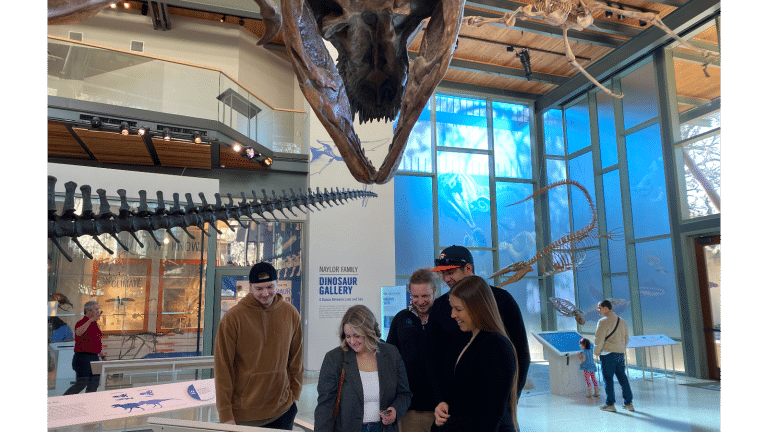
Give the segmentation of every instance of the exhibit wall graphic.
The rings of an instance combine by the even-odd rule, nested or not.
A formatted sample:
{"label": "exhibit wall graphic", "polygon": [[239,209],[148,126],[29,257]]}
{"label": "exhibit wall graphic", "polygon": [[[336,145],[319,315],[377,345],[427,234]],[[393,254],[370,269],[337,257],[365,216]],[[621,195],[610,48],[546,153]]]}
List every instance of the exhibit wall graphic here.
{"label": "exhibit wall graphic", "polygon": [[[306,321],[304,337],[307,341],[305,366],[309,370],[319,370],[325,353],[339,345],[338,331],[341,318],[350,306],[362,304],[371,309],[381,325],[381,287],[395,285],[394,238],[394,181],[381,185],[361,185],[351,176],[344,162],[338,159],[338,150],[308,104],[304,107],[309,113],[308,143],[313,156],[310,165],[309,185],[312,189],[332,187],[370,190],[379,195],[376,199],[350,201],[337,211],[316,210],[309,215],[309,265],[305,266],[308,276]],[[354,125],[366,152],[374,166],[380,166],[393,136],[393,123],[375,122]],[[333,56],[335,51],[331,45],[326,43]]]}

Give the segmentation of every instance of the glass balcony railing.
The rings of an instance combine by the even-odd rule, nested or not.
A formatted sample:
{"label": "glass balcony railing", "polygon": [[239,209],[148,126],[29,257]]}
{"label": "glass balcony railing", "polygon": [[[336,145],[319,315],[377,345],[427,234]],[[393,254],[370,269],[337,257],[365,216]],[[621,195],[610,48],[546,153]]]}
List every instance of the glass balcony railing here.
{"label": "glass balcony railing", "polygon": [[301,131],[306,118],[304,111],[275,108],[218,69],[95,45],[52,36],[48,36],[48,95],[79,100],[218,121],[275,152],[308,154],[303,142],[295,136],[295,131]]}

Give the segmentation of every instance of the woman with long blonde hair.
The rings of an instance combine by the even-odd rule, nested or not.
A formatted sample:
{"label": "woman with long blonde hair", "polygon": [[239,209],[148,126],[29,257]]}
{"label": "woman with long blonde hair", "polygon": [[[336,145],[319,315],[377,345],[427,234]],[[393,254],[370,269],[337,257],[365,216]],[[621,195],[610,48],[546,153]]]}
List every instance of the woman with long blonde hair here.
{"label": "woman with long blonde hair", "polygon": [[407,411],[412,397],[404,364],[397,348],[382,341],[379,326],[373,313],[363,305],[356,305],[349,308],[342,319],[339,330],[340,345],[327,353],[322,364],[317,385],[318,401],[315,413],[314,431],[319,432],[397,432],[399,421]]}
{"label": "woman with long blonde hair", "polygon": [[466,277],[454,285],[449,294],[451,317],[455,319],[463,332],[472,332],[472,337],[457,359],[453,373],[449,392],[435,409],[435,423],[440,431],[459,431],[496,432],[507,414],[511,415],[513,427],[518,430],[516,414],[517,398],[518,362],[516,352],[506,333],[491,289],[481,277],[473,275]]}

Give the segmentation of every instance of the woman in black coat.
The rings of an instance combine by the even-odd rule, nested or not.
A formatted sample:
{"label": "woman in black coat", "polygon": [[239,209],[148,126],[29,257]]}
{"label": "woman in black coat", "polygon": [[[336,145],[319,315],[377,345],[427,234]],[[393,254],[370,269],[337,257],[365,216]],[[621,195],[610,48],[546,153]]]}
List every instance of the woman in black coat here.
{"label": "woman in black coat", "polygon": [[[406,412],[410,404],[412,394],[409,389],[406,371],[397,348],[380,340],[381,334],[374,315],[366,306],[356,305],[349,309],[342,320],[339,331],[341,344],[326,354],[320,371],[317,388],[318,394],[314,428],[315,432],[355,432],[360,431],[381,432],[398,432],[398,422]],[[342,371],[344,371],[344,380],[341,386],[338,414],[334,416]]]}
{"label": "woman in black coat", "polygon": [[435,409],[436,427],[440,432],[453,431],[496,432],[505,415],[510,415],[515,429],[518,429],[516,416],[517,396],[517,359],[515,350],[504,329],[491,289],[482,278],[474,275],[464,278],[453,287],[449,293],[449,298],[452,310],[451,317],[455,319],[463,332],[472,332],[472,337],[459,356],[452,374],[448,393]]}

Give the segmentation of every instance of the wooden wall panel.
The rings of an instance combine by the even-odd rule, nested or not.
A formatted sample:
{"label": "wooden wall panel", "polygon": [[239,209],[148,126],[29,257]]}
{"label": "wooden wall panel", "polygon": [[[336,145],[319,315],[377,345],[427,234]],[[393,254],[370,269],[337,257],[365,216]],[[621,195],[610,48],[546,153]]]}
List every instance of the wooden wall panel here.
{"label": "wooden wall panel", "polygon": [[73,128],[75,132],[99,162],[106,163],[137,165],[155,165],[151,157],[142,138],[136,135],[124,136],[115,132],[96,131],[87,129]]}
{"label": "wooden wall panel", "polygon": [[48,157],[55,157],[74,158],[83,159],[91,159],[88,154],[65,126],[61,123],[48,121]]}
{"label": "wooden wall panel", "polygon": [[206,169],[211,169],[211,150],[210,145],[176,141],[172,140],[167,142],[162,139],[156,138],[152,138],[154,147],[162,166],[177,167],[182,167]]}

